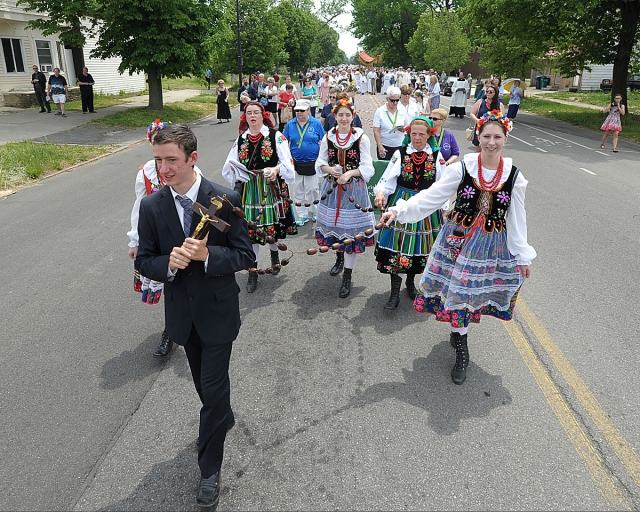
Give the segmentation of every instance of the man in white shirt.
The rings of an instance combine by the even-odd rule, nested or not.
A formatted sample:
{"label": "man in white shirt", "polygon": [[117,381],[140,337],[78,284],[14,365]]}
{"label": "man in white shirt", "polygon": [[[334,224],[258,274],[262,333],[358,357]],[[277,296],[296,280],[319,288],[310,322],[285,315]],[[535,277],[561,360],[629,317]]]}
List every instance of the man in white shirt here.
{"label": "man in white shirt", "polygon": [[296,96],[297,98],[297,90],[296,85],[292,83],[291,76],[289,76],[289,75],[285,77],[285,83],[281,85],[280,89],[282,92],[286,92],[286,87],[288,84],[292,84],[293,88],[293,92]]}

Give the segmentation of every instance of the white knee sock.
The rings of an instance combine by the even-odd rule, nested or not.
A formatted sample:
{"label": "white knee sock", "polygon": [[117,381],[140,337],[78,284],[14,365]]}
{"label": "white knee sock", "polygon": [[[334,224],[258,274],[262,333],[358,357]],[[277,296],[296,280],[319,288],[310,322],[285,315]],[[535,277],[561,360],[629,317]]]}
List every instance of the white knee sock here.
{"label": "white knee sock", "polygon": [[277,245],[273,244],[269,244],[269,247],[271,251],[276,251],[277,253],[278,249]]}
{"label": "white knee sock", "polygon": [[349,269],[353,269],[355,263],[356,257],[356,253],[350,253],[350,254],[345,252],[345,260],[344,267]]}
{"label": "white knee sock", "polygon": [[252,246],[255,255],[255,261],[257,262],[258,260],[260,245],[256,243],[252,244]]}
{"label": "white knee sock", "polygon": [[451,332],[459,333],[459,334],[463,335],[467,334],[468,330],[468,327],[451,327]]}

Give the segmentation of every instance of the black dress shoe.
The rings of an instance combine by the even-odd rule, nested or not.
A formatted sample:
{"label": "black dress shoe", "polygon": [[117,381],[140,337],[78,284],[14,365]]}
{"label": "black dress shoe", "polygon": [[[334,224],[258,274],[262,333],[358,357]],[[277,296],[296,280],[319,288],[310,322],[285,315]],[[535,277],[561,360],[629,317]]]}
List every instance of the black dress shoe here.
{"label": "black dress shoe", "polygon": [[155,352],[153,353],[153,357],[163,357],[167,356],[170,352],[173,346],[173,342],[170,338],[166,330],[162,334],[162,338],[160,343]]}
{"label": "black dress shoe", "polygon": [[212,510],[216,510],[219,499],[219,481],[220,471],[219,471],[208,478],[201,478],[197,495],[197,505],[204,507],[213,507]]}

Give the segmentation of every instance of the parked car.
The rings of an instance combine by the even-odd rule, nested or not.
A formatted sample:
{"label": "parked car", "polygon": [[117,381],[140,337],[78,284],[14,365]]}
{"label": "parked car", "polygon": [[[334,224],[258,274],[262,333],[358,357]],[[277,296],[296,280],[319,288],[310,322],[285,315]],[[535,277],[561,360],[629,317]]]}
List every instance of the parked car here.
{"label": "parked car", "polygon": [[[627,83],[627,87],[632,91],[637,90],[635,89],[640,89],[640,75],[633,75],[628,78]],[[601,91],[611,91],[613,86],[613,79],[602,79],[600,86]]]}
{"label": "parked car", "polygon": [[600,90],[605,91],[611,91],[613,84],[613,80],[611,79],[603,79],[601,82],[600,86]]}
{"label": "parked car", "polygon": [[446,81],[442,87],[442,94],[445,96],[452,96],[452,88],[453,84],[457,81],[458,77],[456,76],[449,76]]}

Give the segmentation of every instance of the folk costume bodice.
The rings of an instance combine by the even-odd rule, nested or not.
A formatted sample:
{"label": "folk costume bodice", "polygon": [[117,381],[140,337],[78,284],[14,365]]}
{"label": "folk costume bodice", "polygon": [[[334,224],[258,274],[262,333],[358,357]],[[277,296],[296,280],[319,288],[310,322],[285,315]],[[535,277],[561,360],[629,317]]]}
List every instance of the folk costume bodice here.
{"label": "folk costume bodice", "polygon": [[243,165],[249,170],[261,170],[267,168],[274,167],[278,165],[279,158],[276,149],[276,130],[270,128],[268,137],[262,137],[255,143],[251,141],[247,134],[247,137],[239,136],[237,144],[238,146],[238,158]]}
{"label": "folk costume bodice", "polygon": [[486,233],[501,232],[506,226],[506,215],[512,202],[513,187],[519,171],[516,166],[512,166],[508,179],[493,192],[483,190],[479,183],[468,173],[463,162],[463,177],[457,189],[457,197],[454,208],[449,219],[465,228],[471,228],[477,221]]}
{"label": "folk costume bodice", "polygon": [[360,137],[346,148],[342,148],[331,140],[327,138],[328,146],[328,165],[331,166],[339,165],[346,171],[344,172],[360,168],[360,145],[361,137]]}
{"label": "folk costume bodice", "polygon": [[439,151],[434,151],[431,155],[423,151],[415,151],[410,154],[407,151],[407,147],[402,147],[400,150],[401,167],[400,174],[397,179],[397,185],[409,190],[419,191],[429,188],[436,180],[436,163],[438,159]]}

